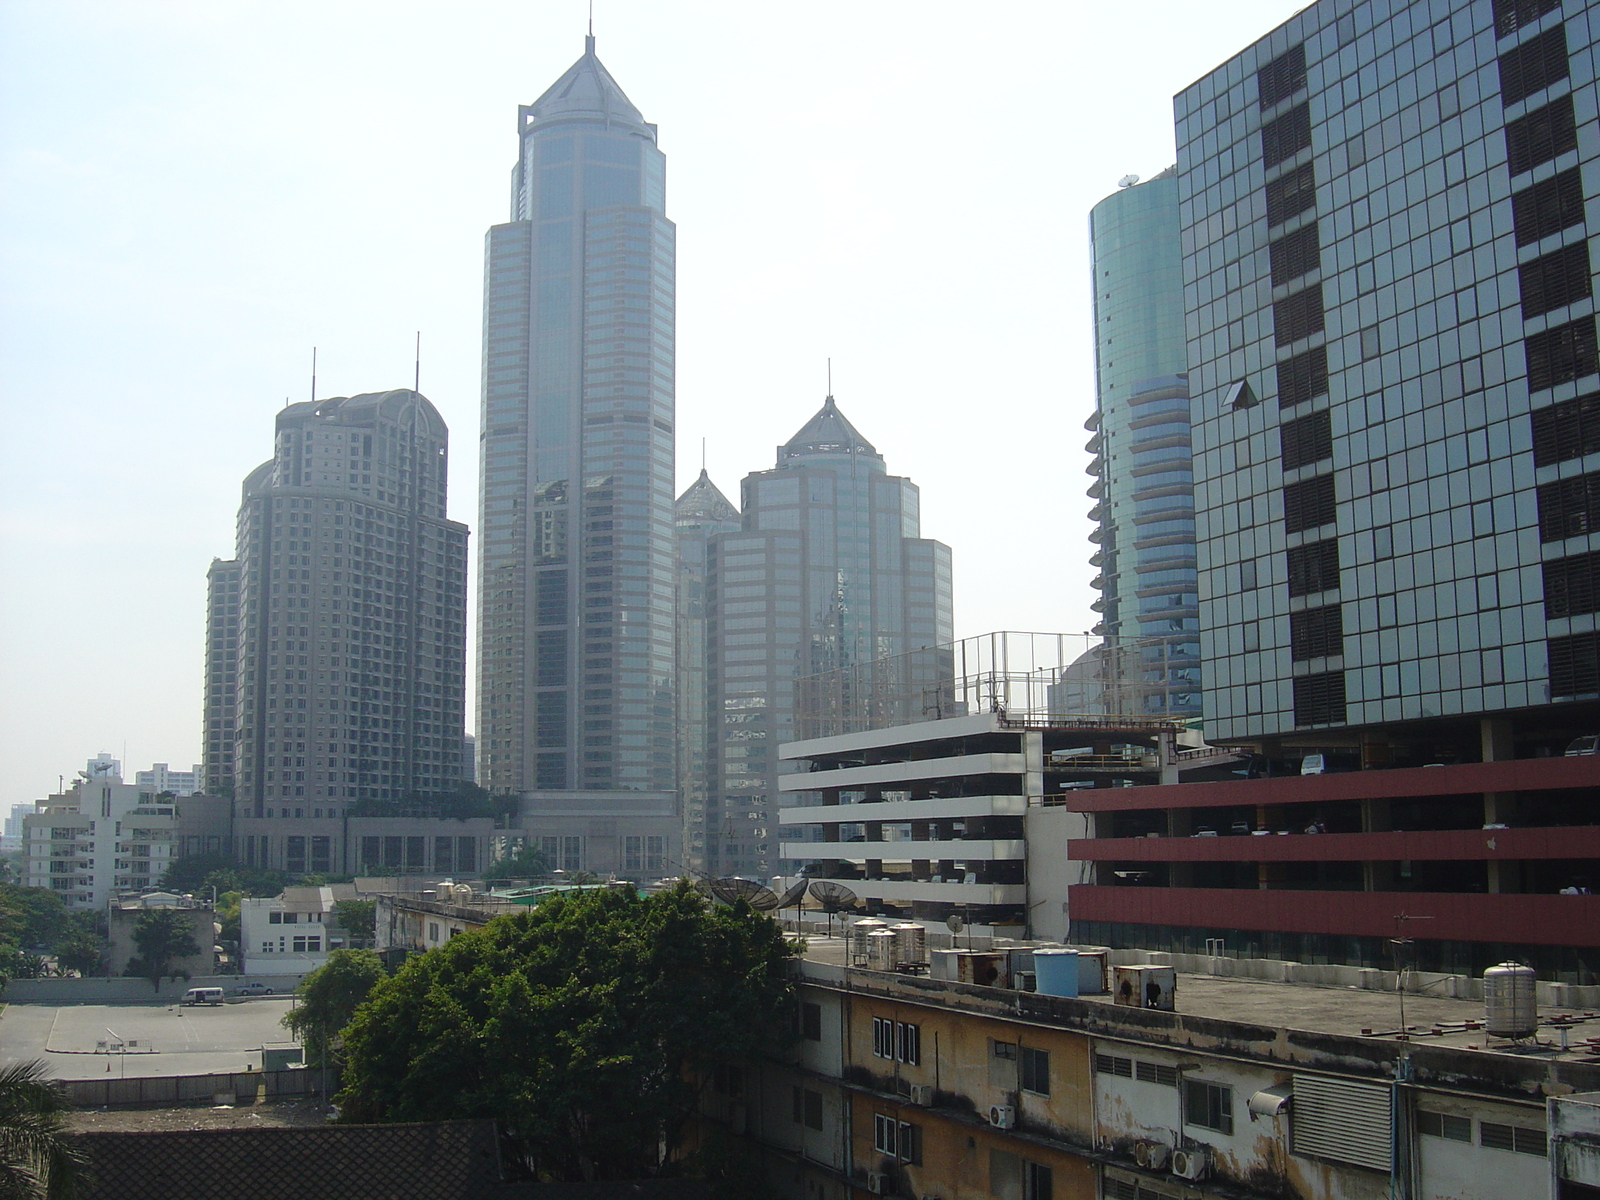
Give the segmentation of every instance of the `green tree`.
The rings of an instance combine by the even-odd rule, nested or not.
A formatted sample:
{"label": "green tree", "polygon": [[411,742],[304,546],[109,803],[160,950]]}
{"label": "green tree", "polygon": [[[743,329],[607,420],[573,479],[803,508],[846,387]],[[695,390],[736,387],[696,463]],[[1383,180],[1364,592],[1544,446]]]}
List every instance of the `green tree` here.
{"label": "green tree", "polygon": [[787,1043],[793,1023],[787,963],[792,952],[775,922],[743,905],[712,909],[686,880],[670,891],[643,898],[630,889],[601,888],[555,896],[526,912],[496,918],[480,931],[456,937],[435,951],[409,958],[395,976],[379,984],[345,1031],[343,1118],[356,1123],[496,1116],[519,1143],[527,1166],[540,1178],[623,1179],[651,1176],[678,1153],[685,1125],[697,1109],[700,1088],[717,1065],[755,1060]]}
{"label": "green tree", "polygon": [[230,891],[239,891],[251,896],[262,897],[277,896],[291,880],[290,876],[281,871],[245,865],[230,855],[219,852],[184,856],[173,861],[162,876],[161,886],[164,890],[200,896],[215,886],[219,894]]}
{"label": "green tree", "polygon": [[357,1009],[385,974],[382,958],[371,949],[340,949],[330,953],[325,964],[303,978],[295,990],[300,1003],[282,1019],[282,1024],[293,1032],[306,1048],[308,1064],[321,1064],[330,1043],[348,1024]]}
{"label": "green tree", "polygon": [[72,1200],[82,1173],[83,1153],[71,1142],[64,1115],[68,1107],[61,1090],[48,1080],[45,1063],[36,1061],[20,1062],[0,1070],[0,1200]]}
{"label": "green tree", "polygon": [[0,885],[0,941],[28,948],[50,947],[66,932],[69,922],[68,909],[59,895],[50,889],[9,885]]}
{"label": "green tree", "polygon": [[355,946],[371,946],[376,937],[376,902],[368,900],[347,900],[335,902],[337,924],[347,932]]}
{"label": "green tree", "polygon": [[133,937],[139,954],[129,961],[125,974],[150,979],[158,993],[163,978],[168,976],[175,961],[200,953],[200,946],[195,942],[190,921],[182,909],[158,908],[142,912],[136,920]]}
{"label": "green tree", "polygon": [[487,881],[506,879],[530,879],[547,875],[550,869],[546,855],[525,842],[515,852],[496,861],[484,873],[483,878]]}

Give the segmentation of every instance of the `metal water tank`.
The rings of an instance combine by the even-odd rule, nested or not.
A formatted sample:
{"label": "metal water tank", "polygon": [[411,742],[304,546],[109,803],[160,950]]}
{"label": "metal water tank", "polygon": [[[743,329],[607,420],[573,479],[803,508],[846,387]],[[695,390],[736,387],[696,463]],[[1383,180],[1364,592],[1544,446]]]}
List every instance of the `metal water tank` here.
{"label": "metal water tank", "polygon": [[854,960],[864,961],[868,952],[867,936],[873,932],[887,929],[888,923],[877,918],[867,917],[856,921],[851,927],[850,938],[851,955]]}
{"label": "metal water tank", "polygon": [[901,922],[890,927],[896,938],[896,963],[924,963],[928,961],[927,946],[927,934],[924,926],[913,922]]}
{"label": "metal water tank", "polygon": [[1536,974],[1533,968],[1519,964],[1508,962],[1486,969],[1483,979],[1486,1030],[1492,1036],[1515,1039],[1533,1036],[1537,1030]]}
{"label": "metal water tank", "polygon": [[888,927],[869,932],[866,936],[866,964],[869,969],[883,971],[892,971],[896,969],[897,937]]}

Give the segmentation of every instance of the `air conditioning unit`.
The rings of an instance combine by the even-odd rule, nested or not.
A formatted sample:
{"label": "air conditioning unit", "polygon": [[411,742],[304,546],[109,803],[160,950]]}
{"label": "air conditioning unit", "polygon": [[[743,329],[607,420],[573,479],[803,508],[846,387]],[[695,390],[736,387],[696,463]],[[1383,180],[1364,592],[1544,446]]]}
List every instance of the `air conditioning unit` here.
{"label": "air conditioning unit", "polygon": [[910,1102],[915,1105],[923,1107],[931,1107],[934,1103],[934,1089],[932,1085],[922,1084],[914,1084],[910,1086],[909,1095]]}
{"label": "air conditioning unit", "polygon": [[1171,1152],[1170,1147],[1163,1143],[1154,1141],[1137,1140],[1134,1147],[1134,1158],[1139,1167],[1150,1170],[1160,1170],[1165,1167]]}
{"label": "air conditioning unit", "polygon": [[1015,1127],[1016,1121],[1016,1112],[1014,1107],[1006,1105],[992,1105],[989,1111],[989,1122],[993,1127],[1001,1129],[1011,1129]]}
{"label": "air conditioning unit", "polygon": [[887,1174],[879,1172],[867,1172],[867,1190],[874,1195],[889,1195],[890,1182]]}
{"label": "air conditioning unit", "polygon": [[1198,1181],[1204,1177],[1209,1167],[1209,1149],[1204,1147],[1172,1151],[1171,1159],[1171,1172],[1176,1176],[1191,1181]]}

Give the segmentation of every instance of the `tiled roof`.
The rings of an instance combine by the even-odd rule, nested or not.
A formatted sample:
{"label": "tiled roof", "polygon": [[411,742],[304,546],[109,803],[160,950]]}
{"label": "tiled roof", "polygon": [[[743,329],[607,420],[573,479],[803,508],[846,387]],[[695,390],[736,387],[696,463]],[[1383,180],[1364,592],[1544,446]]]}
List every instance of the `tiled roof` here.
{"label": "tiled roof", "polygon": [[413,1124],[143,1132],[90,1132],[75,1136],[88,1155],[92,1181],[81,1193],[82,1200],[213,1200],[217,1197],[240,1196],[255,1200],[306,1200],[317,1196],[348,1200],[470,1200],[499,1195],[502,1178],[495,1123],[489,1119]]}

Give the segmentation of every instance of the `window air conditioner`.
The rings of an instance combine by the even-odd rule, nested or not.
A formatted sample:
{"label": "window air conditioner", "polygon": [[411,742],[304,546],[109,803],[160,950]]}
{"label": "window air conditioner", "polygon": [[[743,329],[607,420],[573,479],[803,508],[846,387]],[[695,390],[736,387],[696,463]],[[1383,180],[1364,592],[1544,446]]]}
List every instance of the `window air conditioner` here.
{"label": "window air conditioner", "polygon": [[1005,1105],[992,1105],[989,1111],[989,1122],[993,1127],[1001,1129],[1011,1129],[1015,1127],[1016,1119],[1015,1107]]}
{"label": "window air conditioner", "polygon": [[889,1178],[885,1173],[875,1172],[867,1172],[867,1190],[874,1195],[886,1195],[889,1191]]}
{"label": "window air conditioner", "polygon": [[931,1107],[934,1102],[934,1089],[932,1085],[922,1084],[914,1084],[910,1086],[909,1099],[912,1104],[923,1107]]}
{"label": "window air conditioner", "polygon": [[1171,1156],[1171,1171],[1174,1175],[1190,1181],[1197,1181],[1204,1177],[1209,1165],[1209,1151],[1205,1146],[1191,1149],[1175,1150]]}
{"label": "window air conditioner", "polygon": [[1134,1147],[1134,1158],[1139,1167],[1150,1170],[1161,1170],[1167,1163],[1170,1153],[1170,1147],[1160,1142],[1144,1140],[1137,1140]]}

